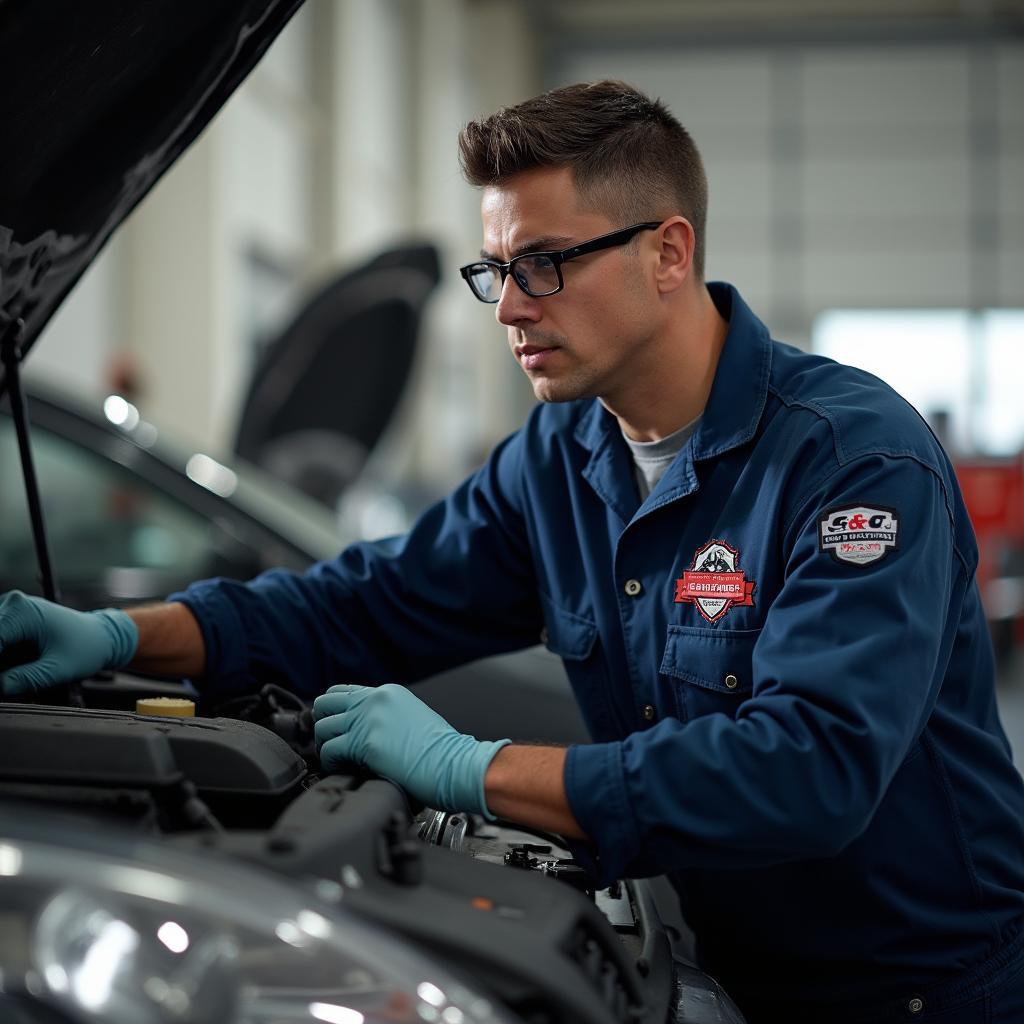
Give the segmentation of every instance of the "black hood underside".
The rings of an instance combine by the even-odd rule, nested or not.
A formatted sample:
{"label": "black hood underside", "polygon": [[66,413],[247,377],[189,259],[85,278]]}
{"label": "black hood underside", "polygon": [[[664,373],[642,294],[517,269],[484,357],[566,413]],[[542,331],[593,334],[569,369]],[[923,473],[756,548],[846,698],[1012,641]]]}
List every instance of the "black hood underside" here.
{"label": "black hood underside", "polygon": [[[211,120],[301,4],[302,0],[108,0],[96,4],[75,0],[0,0],[0,66],[4,79],[0,95],[0,333],[22,319],[20,345],[24,354],[111,234]],[[5,382],[0,369],[0,393]]]}

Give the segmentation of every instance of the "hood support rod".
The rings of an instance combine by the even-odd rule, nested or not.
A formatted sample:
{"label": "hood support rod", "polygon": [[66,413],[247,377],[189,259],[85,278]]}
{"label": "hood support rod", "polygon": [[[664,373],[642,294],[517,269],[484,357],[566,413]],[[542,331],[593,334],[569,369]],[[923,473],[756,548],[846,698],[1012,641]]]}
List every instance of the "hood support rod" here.
{"label": "hood support rod", "polygon": [[17,438],[28,505],[44,597],[60,604],[60,596],[51,561],[39,489],[29,439],[29,424],[26,403],[22,389],[19,370],[22,355],[20,341],[25,324],[23,319],[10,319],[0,311],[0,360],[6,372],[6,382]]}

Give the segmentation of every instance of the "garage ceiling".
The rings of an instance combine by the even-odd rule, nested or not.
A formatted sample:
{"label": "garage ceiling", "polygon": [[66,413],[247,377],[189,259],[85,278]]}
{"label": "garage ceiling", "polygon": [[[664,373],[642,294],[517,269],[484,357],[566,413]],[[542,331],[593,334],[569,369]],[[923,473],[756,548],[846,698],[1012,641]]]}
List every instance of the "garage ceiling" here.
{"label": "garage ceiling", "polygon": [[667,32],[673,36],[748,33],[837,32],[847,28],[857,31],[913,31],[948,34],[1005,32],[1024,33],[1024,0],[902,0],[898,4],[888,0],[632,0],[628,3],[621,0],[523,0],[532,17],[548,34],[582,36],[589,42],[618,41]]}

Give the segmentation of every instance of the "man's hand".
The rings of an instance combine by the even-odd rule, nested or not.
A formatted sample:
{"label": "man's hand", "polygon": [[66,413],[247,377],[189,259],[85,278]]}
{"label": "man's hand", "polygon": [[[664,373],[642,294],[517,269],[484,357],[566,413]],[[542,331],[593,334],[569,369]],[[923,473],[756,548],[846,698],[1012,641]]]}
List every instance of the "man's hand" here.
{"label": "man's hand", "polygon": [[377,687],[335,685],[314,701],[315,736],[323,769],[330,771],[346,760],[365,767],[394,782],[428,806],[451,811],[472,811],[491,817],[484,798],[484,778],[493,757],[511,741],[479,741],[456,730],[403,686],[390,684]]}
{"label": "man's hand", "polygon": [[32,652],[27,661],[0,673],[0,689],[6,695],[28,693],[89,676],[102,669],[121,667],[131,660],[138,643],[138,631],[126,613],[115,608],[83,613],[13,590],[0,599],[0,658],[17,645]]}

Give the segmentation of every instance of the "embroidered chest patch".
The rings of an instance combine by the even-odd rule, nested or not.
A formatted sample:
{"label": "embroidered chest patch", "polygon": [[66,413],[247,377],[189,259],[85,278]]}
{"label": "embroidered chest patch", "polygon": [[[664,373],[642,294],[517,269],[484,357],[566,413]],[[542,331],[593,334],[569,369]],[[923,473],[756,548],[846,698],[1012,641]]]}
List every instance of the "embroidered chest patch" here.
{"label": "embroidered chest patch", "polygon": [[896,510],[884,507],[844,506],[825,511],[819,523],[819,552],[829,552],[835,560],[861,566],[876,562],[898,547],[899,523]]}
{"label": "embroidered chest patch", "polygon": [[697,551],[691,566],[675,583],[674,602],[679,603],[693,603],[708,622],[715,622],[735,606],[752,606],[755,582],[747,580],[739,565],[739,551],[722,540],[711,540]]}

